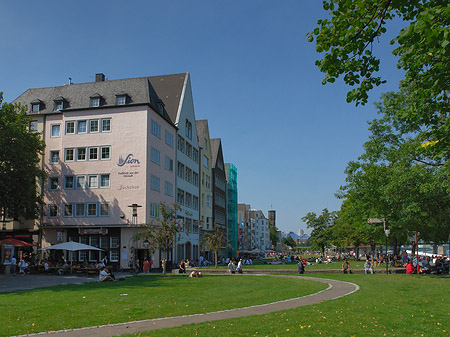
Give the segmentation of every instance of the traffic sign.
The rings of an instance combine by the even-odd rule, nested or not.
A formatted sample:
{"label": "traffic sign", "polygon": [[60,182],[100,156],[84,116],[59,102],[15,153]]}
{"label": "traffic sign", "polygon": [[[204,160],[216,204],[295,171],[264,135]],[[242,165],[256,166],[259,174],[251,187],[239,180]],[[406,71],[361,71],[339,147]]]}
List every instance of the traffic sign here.
{"label": "traffic sign", "polygon": [[369,218],[368,221],[368,223],[384,223],[385,221],[385,219],[383,218]]}

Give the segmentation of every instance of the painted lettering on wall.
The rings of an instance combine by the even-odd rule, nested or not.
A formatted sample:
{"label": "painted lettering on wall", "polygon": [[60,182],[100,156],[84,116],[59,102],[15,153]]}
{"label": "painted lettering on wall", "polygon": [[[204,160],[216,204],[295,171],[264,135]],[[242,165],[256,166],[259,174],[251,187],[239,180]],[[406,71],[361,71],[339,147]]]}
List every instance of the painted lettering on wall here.
{"label": "painted lettering on wall", "polygon": [[125,159],[124,160],[122,156],[119,156],[119,158],[117,164],[120,168],[121,167],[125,165],[131,165],[135,166],[140,165],[140,161],[134,157],[132,153],[129,153]]}

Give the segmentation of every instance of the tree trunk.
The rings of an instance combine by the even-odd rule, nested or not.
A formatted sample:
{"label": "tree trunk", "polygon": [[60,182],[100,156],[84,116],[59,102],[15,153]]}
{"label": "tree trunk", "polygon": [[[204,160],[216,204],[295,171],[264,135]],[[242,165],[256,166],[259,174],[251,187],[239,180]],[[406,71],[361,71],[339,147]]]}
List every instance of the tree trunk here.
{"label": "tree trunk", "polygon": [[215,264],[215,268],[217,268],[218,261],[218,257],[217,250],[214,251]]}

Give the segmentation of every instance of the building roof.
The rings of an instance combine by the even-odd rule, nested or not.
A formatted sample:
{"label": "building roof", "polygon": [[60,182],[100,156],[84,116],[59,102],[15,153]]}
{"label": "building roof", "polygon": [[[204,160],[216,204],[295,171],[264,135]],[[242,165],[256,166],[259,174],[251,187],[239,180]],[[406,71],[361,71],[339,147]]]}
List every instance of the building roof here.
{"label": "building roof", "polygon": [[209,129],[208,120],[196,120],[197,135],[199,139],[199,145],[200,147],[204,147],[203,139],[205,138],[209,138]]}
{"label": "building roof", "polygon": [[215,167],[216,165],[219,154],[219,152],[221,149],[221,139],[219,138],[212,138],[214,139],[210,139],[211,148],[212,162],[212,167]]}
{"label": "building roof", "polygon": [[[173,124],[175,122],[188,73],[179,74],[112,80],[74,84],[53,87],[29,89],[16,99],[14,103],[20,103],[28,105],[31,103],[40,101],[41,107],[38,114],[44,114],[61,113],[54,110],[54,101],[63,96],[68,105],[61,111],[68,111],[88,108],[93,109],[90,105],[90,99],[94,97],[102,97],[102,104],[100,108],[107,107],[116,107],[116,95],[127,95],[128,98],[127,105],[137,105],[144,104],[148,105],[167,120]],[[162,101],[163,106],[159,105]]]}

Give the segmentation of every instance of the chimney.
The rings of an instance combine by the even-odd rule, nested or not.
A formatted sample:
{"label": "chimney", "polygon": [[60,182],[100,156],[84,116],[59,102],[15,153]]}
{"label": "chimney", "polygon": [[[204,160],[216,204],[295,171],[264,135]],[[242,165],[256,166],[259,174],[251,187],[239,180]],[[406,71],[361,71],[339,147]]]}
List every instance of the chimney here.
{"label": "chimney", "polygon": [[102,73],[97,73],[95,76],[95,82],[101,82],[105,81],[105,75]]}

